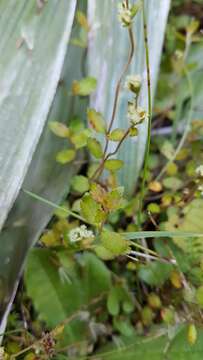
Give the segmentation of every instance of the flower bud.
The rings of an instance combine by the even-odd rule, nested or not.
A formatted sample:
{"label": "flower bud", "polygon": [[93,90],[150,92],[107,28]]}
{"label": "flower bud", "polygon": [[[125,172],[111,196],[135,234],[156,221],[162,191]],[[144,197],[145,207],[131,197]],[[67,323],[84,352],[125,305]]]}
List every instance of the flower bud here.
{"label": "flower bud", "polygon": [[131,26],[133,19],[139,10],[140,8],[140,3],[136,4],[132,6],[127,5],[127,3],[128,2],[124,1],[118,5],[118,16],[119,20],[121,23],[123,27],[127,27]]}
{"label": "flower bud", "polygon": [[139,94],[141,87],[141,77],[138,75],[131,75],[126,78],[125,88],[129,90],[137,95]]}

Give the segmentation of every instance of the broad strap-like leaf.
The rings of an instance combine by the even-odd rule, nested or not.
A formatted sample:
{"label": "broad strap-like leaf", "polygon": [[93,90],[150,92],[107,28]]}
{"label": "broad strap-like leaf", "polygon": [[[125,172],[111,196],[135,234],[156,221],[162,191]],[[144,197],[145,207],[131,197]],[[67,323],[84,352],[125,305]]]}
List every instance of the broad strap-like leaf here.
{"label": "broad strap-like leaf", "polygon": [[[23,188],[32,191],[40,196],[49,200],[59,205],[68,192],[72,177],[77,171],[80,165],[74,164],[62,165],[56,162],[56,154],[61,150],[68,147],[68,141],[58,137],[51,132],[49,125],[51,121],[56,120],[67,124],[73,113],[72,103],[73,99],[68,94],[73,80],[81,78],[81,61],[84,49],[69,44],[68,49],[58,87],[45,128],[39,142],[23,184]],[[12,298],[17,286],[26,256],[30,248],[37,240],[53,214],[54,208],[34,199],[28,195],[21,191],[10,213],[0,236],[0,282],[2,291],[0,293],[0,317],[1,320],[7,307]],[[85,117],[86,101],[75,100],[74,113]],[[71,37],[77,36],[79,27],[75,26],[72,32]],[[84,1],[83,6],[86,6]]]}
{"label": "broad strap-like leaf", "polygon": [[182,231],[178,230],[176,231],[145,231],[129,232],[123,233],[126,239],[131,240],[135,239],[148,238],[159,238],[163,237],[168,238],[175,238],[173,237],[182,238],[186,238],[203,237],[203,232],[187,231]]}
{"label": "broad strap-like leaf", "polygon": [[198,329],[198,333],[197,342],[193,345],[189,345],[187,338],[187,325],[179,329],[174,327],[174,336],[171,340],[167,335],[165,328],[165,335],[160,335],[164,333],[164,329],[157,329],[157,333],[151,336],[139,337],[135,335],[130,338],[124,338],[122,342],[123,344],[117,349],[110,346],[103,351],[98,354],[98,358],[102,360],[123,360],[125,357],[125,360],[141,360],[139,359],[148,360],[201,360],[203,355],[203,332],[201,328]]}
{"label": "broad strap-like leaf", "polygon": [[[89,68],[89,74],[97,78],[98,82],[97,92],[91,97],[91,107],[95,107],[97,111],[102,112],[109,123],[111,117],[116,85],[128,57],[129,47],[128,31],[122,27],[118,20],[117,11],[118,0],[104,0],[100,2],[96,0],[89,0],[89,20],[91,27],[91,32],[89,38],[89,54],[88,58]],[[152,0],[145,1],[147,18],[149,41],[150,68],[152,84],[152,92],[154,96],[163,41],[166,22],[170,4],[170,0]],[[143,162],[147,133],[147,120],[139,128],[139,134],[137,138],[133,138],[126,140],[118,154],[118,158],[123,160],[125,165],[120,172],[120,183],[125,186],[127,193],[132,193]],[[147,78],[145,62],[145,55],[142,16],[140,12],[136,17],[134,22],[133,31],[136,41],[136,45],[135,54],[129,72],[131,74],[140,74],[142,78],[143,82],[141,97],[141,104],[147,111]],[[127,102],[129,98],[129,93],[123,89],[121,94],[117,113],[114,128],[127,128]],[[113,143],[111,150],[113,150],[115,145]]]}
{"label": "broad strap-like leaf", "polygon": [[0,229],[17,195],[27,171],[40,136],[55,93],[64,60],[75,11],[76,0],[53,0],[46,2],[42,8],[38,9],[36,0],[23,0],[19,1],[11,0],[1,0],[0,5],[0,31],[1,35],[0,44],[1,59],[0,64],[0,148]]}

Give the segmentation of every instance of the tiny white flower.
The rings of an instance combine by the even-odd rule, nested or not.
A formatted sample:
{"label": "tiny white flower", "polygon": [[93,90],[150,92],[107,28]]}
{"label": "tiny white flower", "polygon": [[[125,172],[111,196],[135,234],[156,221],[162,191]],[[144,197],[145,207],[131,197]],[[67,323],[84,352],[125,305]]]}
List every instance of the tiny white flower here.
{"label": "tiny white flower", "polygon": [[201,165],[196,168],[196,173],[198,176],[203,177],[203,165]]}
{"label": "tiny white flower", "polygon": [[128,105],[128,110],[127,114],[128,118],[132,125],[133,126],[135,126],[141,123],[146,119],[147,115],[146,111],[142,108],[139,106],[137,107],[135,103],[136,102],[129,102]]}
{"label": "tiny white flower", "polygon": [[122,2],[122,3],[118,5],[118,18],[120,22],[121,22],[124,27],[130,26],[131,24],[132,19],[131,15],[131,11],[128,8],[125,1]]}
{"label": "tiny white flower", "polygon": [[131,6],[127,5],[127,1],[124,0],[123,2],[118,5],[118,18],[122,25],[122,26],[127,27],[128,27],[131,25],[134,18],[140,8],[140,3],[135,4]]}
{"label": "tiny white flower", "polygon": [[94,238],[94,235],[92,231],[87,229],[86,225],[82,225],[79,227],[77,227],[71,230],[70,229],[69,236],[70,242],[72,242],[72,243],[80,241],[84,239],[90,238]]}
{"label": "tiny white flower", "polygon": [[199,185],[198,188],[198,189],[203,197],[203,185]]}

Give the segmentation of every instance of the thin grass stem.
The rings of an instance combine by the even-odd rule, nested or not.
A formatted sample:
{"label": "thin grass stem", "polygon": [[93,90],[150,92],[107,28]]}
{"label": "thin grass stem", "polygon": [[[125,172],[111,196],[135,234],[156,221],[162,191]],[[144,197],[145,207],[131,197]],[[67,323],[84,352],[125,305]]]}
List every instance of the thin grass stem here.
{"label": "thin grass stem", "polygon": [[142,7],[143,23],[144,33],[145,55],[146,60],[147,78],[147,82],[148,104],[148,121],[147,136],[147,140],[145,153],[144,160],[144,167],[142,180],[140,194],[139,204],[138,221],[138,225],[140,229],[141,227],[141,217],[143,206],[144,197],[145,189],[147,174],[149,158],[150,151],[151,135],[152,112],[152,105],[151,86],[150,65],[148,38],[148,36],[147,25],[145,11],[145,4],[144,0],[142,0]]}

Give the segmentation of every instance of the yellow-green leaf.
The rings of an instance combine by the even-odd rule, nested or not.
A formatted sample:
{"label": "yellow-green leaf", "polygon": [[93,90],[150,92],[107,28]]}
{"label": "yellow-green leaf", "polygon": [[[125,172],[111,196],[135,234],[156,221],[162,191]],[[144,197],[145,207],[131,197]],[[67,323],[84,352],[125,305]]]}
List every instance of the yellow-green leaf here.
{"label": "yellow-green leaf", "polygon": [[197,330],[195,324],[191,323],[193,324],[189,324],[188,331],[187,335],[188,341],[191,345],[194,345],[196,343],[198,334],[197,335]]}
{"label": "yellow-green leaf", "polygon": [[74,190],[80,193],[83,193],[89,190],[89,182],[87,178],[87,177],[81,175],[77,175],[75,176],[74,176],[71,182],[71,183],[73,190]]}
{"label": "yellow-green leaf", "polygon": [[88,194],[87,194],[85,195],[84,195],[80,203],[81,213],[82,211],[82,216],[90,223],[94,225],[99,226],[105,219],[106,215],[99,204]]}
{"label": "yellow-green leaf", "polygon": [[121,208],[125,205],[125,201],[123,197],[124,188],[122,187],[118,187],[107,193],[104,200],[105,200],[105,205],[109,212],[110,211],[114,211]]}
{"label": "yellow-green leaf", "polygon": [[115,256],[115,255],[103,246],[101,245],[96,245],[94,248],[94,250],[98,257],[99,257],[103,260],[112,260]]}
{"label": "yellow-green leaf", "polygon": [[123,137],[125,133],[125,130],[118,128],[116,129],[114,129],[108,136],[109,140],[117,142],[121,140]]}
{"label": "yellow-green leaf", "polygon": [[114,255],[121,255],[126,253],[128,249],[128,242],[123,236],[118,233],[107,230],[103,230],[101,234],[101,241],[103,246]]}
{"label": "yellow-green leaf", "polygon": [[91,126],[96,132],[101,133],[105,133],[106,129],[105,121],[101,113],[98,112],[94,109],[89,109],[88,108],[87,113],[88,120]]}
{"label": "yellow-green leaf", "polygon": [[93,91],[95,91],[97,85],[97,81],[95,78],[91,77],[86,77],[79,81],[73,81],[72,86],[72,91],[73,95],[86,96],[90,95]]}
{"label": "yellow-green leaf", "polygon": [[70,162],[74,159],[76,155],[76,151],[72,149],[66,149],[68,150],[63,150],[59,152],[56,156],[57,163],[58,162],[62,164],[65,164]]}
{"label": "yellow-green leaf", "polygon": [[91,154],[92,155],[96,158],[98,159],[102,158],[103,154],[102,146],[101,145],[99,141],[94,138],[88,138],[87,142],[87,146]]}
{"label": "yellow-green leaf", "polygon": [[107,170],[114,171],[116,171],[120,169],[120,167],[121,169],[123,165],[123,161],[118,159],[108,159],[110,160],[106,160],[104,166]]}
{"label": "yellow-green leaf", "polygon": [[70,138],[70,140],[74,145],[76,148],[77,149],[81,148],[87,145],[87,140],[88,138],[91,134],[89,129],[85,129],[77,133],[73,133]]}
{"label": "yellow-green leaf", "polygon": [[68,128],[65,124],[55,121],[51,121],[53,122],[50,122],[49,126],[52,132],[56,135],[63,138],[68,138],[70,133],[69,129]]}

